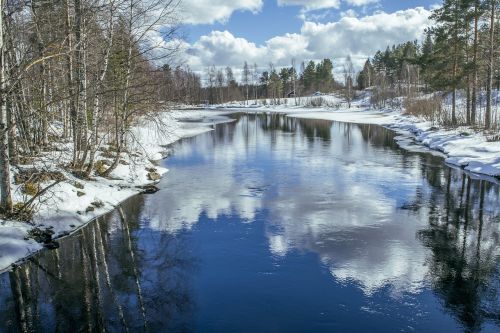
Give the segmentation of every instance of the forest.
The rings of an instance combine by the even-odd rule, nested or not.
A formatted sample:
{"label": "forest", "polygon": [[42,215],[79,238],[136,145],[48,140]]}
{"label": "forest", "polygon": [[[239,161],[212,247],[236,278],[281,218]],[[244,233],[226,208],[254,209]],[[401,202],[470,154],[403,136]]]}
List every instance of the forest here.
{"label": "forest", "polygon": [[[176,16],[178,0],[156,0],[148,2],[137,0],[112,0],[94,1],[78,0],[56,1],[17,1],[1,0],[0,45],[1,52],[0,75],[1,86],[0,157],[1,209],[6,216],[17,215],[27,211],[34,200],[13,205],[10,184],[12,166],[32,164],[33,160],[40,159],[44,151],[59,150],[62,146],[71,151],[71,159],[64,167],[79,177],[88,178],[95,169],[95,155],[103,141],[112,144],[116,153],[113,162],[106,168],[101,168],[100,175],[107,177],[118,166],[120,153],[124,150],[126,131],[137,118],[153,115],[162,109],[162,73],[157,70],[155,63],[169,61],[179,48],[173,41],[178,27]],[[25,187],[25,192],[41,195],[45,190]],[[173,42],[165,44],[157,42],[159,28],[164,38]]]}

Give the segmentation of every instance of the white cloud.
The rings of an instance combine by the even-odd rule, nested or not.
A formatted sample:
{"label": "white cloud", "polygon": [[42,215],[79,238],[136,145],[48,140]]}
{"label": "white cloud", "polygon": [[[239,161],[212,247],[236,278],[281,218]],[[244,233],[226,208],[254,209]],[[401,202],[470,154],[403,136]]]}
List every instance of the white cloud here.
{"label": "white cloud", "polygon": [[204,67],[212,65],[241,67],[244,61],[265,66],[272,62],[277,66],[289,65],[291,59],[295,58],[299,61],[304,60],[330,58],[336,60],[337,64],[348,55],[352,56],[357,66],[361,66],[367,57],[371,56],[378,50],[383,50],[389,45],[422,38],[424,29],[432,23],[429,19],[431,12],[421,7],[391,13],[379,12],[363,17],[344,16],[337,21],[328,23],[304,22],[299,33],[291,33],[280,36],[273,37],[261,45],[253,43],[244,38],[236,37],[228,31],[213,31],[187,47],[187,61],[193,69],[200,70]]}
{"label": "white cloud", "polygon": [[275,37],[267,41],[265,45],[259,46],[242,38],[238,38],[227,31],[213,31],[208,36],[203,36],[187,50],[188,56],[188,62],[191,67],[198,70],[204,67],[212,65],[221,66],[231,66],[238,67],[242,65],[245,60],[251,63],[257,63],[261,65],[267,65],[272,62],[278,65],[290,62],[291,57],[300,58],[308,58],[314,55],[307,50],[308,43],[304,37],[298,34],[289,34]]}
{"label": "white cloud", "polygon": [[261,59],[266,56],[267,51],[264,46],[259,46],[250,42],[243,38],[237,38],[227,31],[212,31],[209,35],[203,36],[189,48],[187,52],[189,56],[189,64],[194,68],[196,68],[213,65],[222,66],[236,66],[246,60]]}
{"label": "white cloud", "polygon": [[255,13],[261,10],[263,4],[263,0],[183,0],[180,7],[184,17],[184,22],[192,24],[212,24],[216,22],[225,22],[236,11],[249,11]]}
{"label": "white cloud", "polygon": [[[341,5],[341,0],[278,0],[278,6],[302,6],[304,11],[309,11],[329,8],[333,8],[338,9]],[[343,0],[347,5],[354,6],[365,6],[369,4],[379,3],[379,0]]]}
{"label": "white cloud", "polygon": [[301,35],[305,37],[309,43],[309,48],[314,51],[317,58],[331,57],[335,58],[344,57],[348,54],[356,56],[365,57],[372,54],[380,49],[384,49],[388,45],[399,43],[410,40],[421,39],[424,28],[431,24],[429,18],[431,12],[419,6],[420,8],[410,9],[393,13],[378,12],[372,15],[359,18],[346,16],[341,18],[338,22],[326,23],[326,24],[310,22],[305,22],[301,30]]}
{"label": "white cloud", "polygon": [[379,0],[346,0],[347,3],[353,6],[365,6],[369,4],[379,3]]}
{"label": "white cloud", "polygon": [[357,12],[351,9],[348,10],[344,12],[341,12],[340,15],[342,17],[356,17],[358,16]]}
{"label": "white cloud", "polygon": [[305,10],[313,10],[329,8],[340,8],[340,0],[278,0],[278,6],[303,6]]}

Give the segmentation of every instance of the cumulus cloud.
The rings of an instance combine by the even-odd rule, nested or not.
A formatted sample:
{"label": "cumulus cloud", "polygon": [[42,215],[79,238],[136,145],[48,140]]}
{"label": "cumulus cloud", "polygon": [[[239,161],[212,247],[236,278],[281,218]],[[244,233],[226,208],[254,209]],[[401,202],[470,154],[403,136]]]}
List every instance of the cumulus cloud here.
{"label": "cumulus cloud", "polygon": [[225,22],[236,11],[249,11],[255,13],[261,10],[263,4],[263,0],[183,0],[180,7],[184,17],[184,22],[191,24],[212,24],[216,22]]}
{"label": "cumulus cloud", "polygon": [[214,31],[195,42],[187,46],[187,62],[196,70],[211,65],[240,67],[244,61],[266,66],[271,62],[278,66],[289,65],[291,59],[304,60],[330,58],[336,60],[343,59],[350,54],[357,66],[361,66],[367,57],[371,56],[378,50],[384,49],[389,45],[422,38],[424,29],[432,23],[429,19],[431,12],[421,7],[390,13],[380,11],[370,15],[362,17],[344,16],[337,21],[328,23],[304,22],[299,33],[291,33],[271,38],[260,46],[244,38],[237,37],[228,31]]}
{"label": "cumulus cloud", "polygon": [[318,58],[329,57],[344,57],[348,54],[359,56],[365,56],[370,55],[380,49],[384,49],[388,45],[421,38],[424,28],[431,24],[429,18],[431,13],[426,9],[419,7],[420,8],[410,9],[393,13],[378,12],[372,15],[359,18],[350,16],[343,17],[337,22],[325,23],[305,22],[301,30],[301,35],[305,37],[309,43],[309,48],[312,49]]}
{"label": "cumulus cloud", "polygon": [[297,34],[287,34],[275,37],[269,40],[263,45],[259,46],[243,38],[236,37],[228,31],[213,31],[208,36],[203,36],[187,50],[190,67],[197,68],[213,65],[220,66],[241,66],[244,61],[251,63],[266,64],[272,62],[278,65],[288,63],[291,58],[311,58],[314,54],[307,49],[308,43],[304,36]]}
{"label": "cumulus cloud", "polygon": [[[304,11],[309,11],[321,9],[332,8],[338,9],[341,5],[341,0],[278,0],[278,6],[302,6]],[[380,0],[344,0],[343,2],[351,6],[365,6],[371,4],[378,3]]]}

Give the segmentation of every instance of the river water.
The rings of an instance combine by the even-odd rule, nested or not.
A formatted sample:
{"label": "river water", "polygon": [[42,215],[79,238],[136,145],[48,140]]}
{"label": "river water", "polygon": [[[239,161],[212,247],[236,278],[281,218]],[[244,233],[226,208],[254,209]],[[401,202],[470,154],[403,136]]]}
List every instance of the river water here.
{"label": "river water", "polygon": [[500,325],[500,187],[492,182],[472,178],[461,171],[445,165],[442,157],[420,152],[410,152],[397,147],[394,133],[378,126],[347,124],[262,114],[258,115],[234,115],[235,122],[216,125],[214,131],[181,141],[172,146],[172,155],[161,163],[171,170],[159,185],[159,193],[132,197],[118,209],[63,240],[58,250],[41,252],[13,271],[0,275],[0,332],[64,332],[69,331],[148,332],[499,332]]}

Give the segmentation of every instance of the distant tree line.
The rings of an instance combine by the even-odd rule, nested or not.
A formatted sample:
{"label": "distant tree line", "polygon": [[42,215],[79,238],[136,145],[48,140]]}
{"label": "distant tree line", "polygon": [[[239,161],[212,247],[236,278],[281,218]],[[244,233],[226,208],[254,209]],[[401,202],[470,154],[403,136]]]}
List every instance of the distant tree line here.
{"label": "distant tree line", "polygon": [[157,72],[163,81],[162,96],[165,100],[194,104],[202,103],[217,104],[234,101],[245,101],[261,99],[277,100],[287,97],[302,96],[317,92],[331,92],[342,85],[335,81],[333,75],[333,62],[329,59],[325,59],[319,62],[309,61],[300,65],[300,72],[297,71],[294,59],[291,66],[278,69],[272,63],[265,69],[261,71],[257,64],[250,65],[245,61],[242,67],[240,76],[236,77],[231,67],[219,67],[211,66],[207,68],[203,76],[206,78],[205,83],[201,75],[193,73],[188,67],[178,67],[174,70],[167,65]]}

